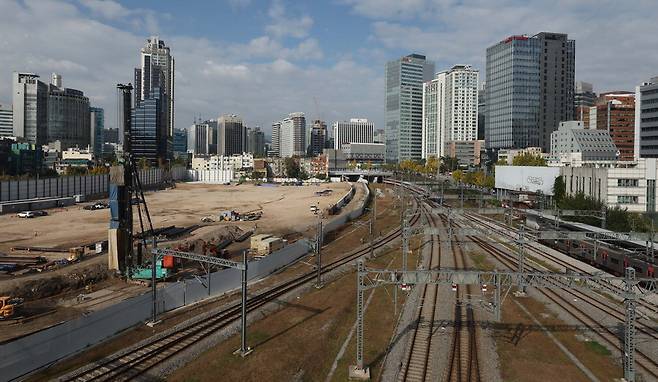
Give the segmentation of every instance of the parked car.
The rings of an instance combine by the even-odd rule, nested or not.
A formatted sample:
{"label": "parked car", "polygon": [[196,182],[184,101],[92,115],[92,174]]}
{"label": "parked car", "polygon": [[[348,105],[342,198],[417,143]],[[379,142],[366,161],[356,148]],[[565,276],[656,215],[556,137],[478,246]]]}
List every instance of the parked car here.
{"label": "parked car", "polygon": [[98,202],[90,205],[88,205],[83,207],[83,209],[88,210],[94,210],[110,208],[109,207],[108,203]]}
{"label": "parked car", "polygon": [[18,218],[32,218],[40,216],[44,216],[48,215],[46,211],[40,210],[36,211],[24,211],[17,214]]}

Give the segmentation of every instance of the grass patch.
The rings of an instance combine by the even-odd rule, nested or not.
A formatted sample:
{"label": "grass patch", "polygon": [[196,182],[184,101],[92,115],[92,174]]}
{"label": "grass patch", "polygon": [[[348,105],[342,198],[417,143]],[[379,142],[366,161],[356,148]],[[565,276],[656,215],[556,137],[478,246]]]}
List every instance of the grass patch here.
{"label": "grass patch", "polygon": [[587,341],[585,344],[587,349],[591,350],[592,351],[597,354],[605,356],[609,356],[612,354],[610,350],[596,341],[592,340],[593,341]]}
{"label": "grass patch", "polygon": [[560,271],[559,269],[551,265],[545,261],[535,257],[526,255],[526,259],[527,258],[545,268],[551,271],[556,273]]}
{"label": "grass patch", "polygon": [[468,255],[472,262],[475,268],[481,270],[490,271],[494,269],[494,267],[487,259],[485,254],[481,253],[479,253],[469,252]]}

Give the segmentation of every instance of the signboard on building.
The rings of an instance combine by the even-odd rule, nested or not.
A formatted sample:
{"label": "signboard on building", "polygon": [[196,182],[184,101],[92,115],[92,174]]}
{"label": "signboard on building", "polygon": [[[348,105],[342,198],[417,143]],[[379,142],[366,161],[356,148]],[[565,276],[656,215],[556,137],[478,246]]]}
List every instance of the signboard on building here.
{"label": "signboard on building", "polygon": [[496,188],[515,191],[535,192],[540,191],[545,194],[549,195],[553,195],[553,187],[555,179],[559,175],[560,169],[556,167],[524,166],[496,166],[495,183]]}

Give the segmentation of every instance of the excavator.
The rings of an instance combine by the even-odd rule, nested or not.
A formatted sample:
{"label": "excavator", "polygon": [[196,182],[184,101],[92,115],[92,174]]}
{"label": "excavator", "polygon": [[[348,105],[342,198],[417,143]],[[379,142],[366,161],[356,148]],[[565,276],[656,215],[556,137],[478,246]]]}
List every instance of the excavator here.
{"label": "excavator", "polygon": [[20,303],[20,299],[14,299],[9,296],[0,296],[0,319],[4,319],[12,317],[15,314],[16,308]]}

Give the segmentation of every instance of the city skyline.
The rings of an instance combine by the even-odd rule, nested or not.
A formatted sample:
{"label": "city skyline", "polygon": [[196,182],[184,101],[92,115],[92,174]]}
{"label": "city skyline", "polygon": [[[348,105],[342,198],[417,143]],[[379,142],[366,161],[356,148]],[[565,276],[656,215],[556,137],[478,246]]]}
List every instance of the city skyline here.
{"label": "city skyline", "polygon": [[[636,85],[654,76],[651,66],[658,54],[641,48],[641,41],[631,37],[655,33],[658,29],[650,20],[649,3],[617,4],[598,4],[595,8],[566,3],[559,11],[537,3],[523,5],[510,1],[498,5],[478,4],[466,6],[421,1],[385,2],[350,0],[319,4],[303,4],[289,2],[233,0],[221,5],[206,4],[207,12],[174,3],[141,2],[137,9],[130,2],[68,1],[0,1],[1,32],[13,38],[0,45],[0,67],[7,69],[0,76],[0,104],[11,103],[11,71],[62,73],[72,88],[83,90],[93,104],[106,109],[106,127],[116,126],[114,85],[119,82],[132,82],[131,71],[140,64],[134,54],[151,35],[158,35],[167,42],[176,58],[177,89],[176,128],[189,127],[195,117],[229,113],[243,115],[247,126],[261,125],[269,136],[271,124],[281,115],[296,110],[304,111],[310,120],[342,120],[352,115],[362,115],[373,121],[377,129],[384,127],[384,77],[382,69],[387,61],[406,54],[419,53],[436,62],[437,69],[459,64],[469,64],[484,74],[485,49],[512,34],[533,34],[545,31],[566,33],[578,43],[576,80],[592,83],[597,91],[633,90]],[[222,29],[221,34],[210,27],[210,14],[230,27]],[[286,98],[277,96],[286,86],[292,90]],[[497,17],[495,26],[480,21]],[[610,24],[626,25],[622,30],[612,30]],[[198,20],[197,23],[173,22],[174,16],[183,21]],[[239,22],[245,28],[229,28]],[[326,90],[321,93],[313,91],[319,86]],[[632,70],[627,65],[628,59],[634,63]],[[606,20],[605,27],[597,20]]]}

